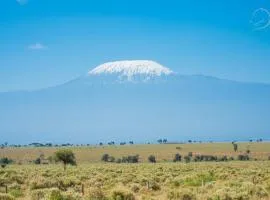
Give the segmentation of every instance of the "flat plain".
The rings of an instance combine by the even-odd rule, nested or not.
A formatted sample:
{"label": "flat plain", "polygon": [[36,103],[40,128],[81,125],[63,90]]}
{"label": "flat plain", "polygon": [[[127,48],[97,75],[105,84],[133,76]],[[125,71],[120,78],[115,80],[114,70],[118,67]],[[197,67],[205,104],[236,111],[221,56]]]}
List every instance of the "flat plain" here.
{"label": "flat plain", "polygon": [[[249,148],[251,157],[255,159],[255,158],[260,160],[267,159],[270,153],[270,142],[260,142],[262,143],[253,142],[247,143],[249,142],[238,143],[238,151],[234,153],[233,144],[229,143],[203,143],[181,144],[144,144],[122,145],[114,145],[94,146],[72,147],[68,147],[75,153],[78,163],[100,162],[102,155],[106,153],[117,158],[121,158],[122,156],[133,155],[138,154],[141,162],[147,162],[148,155],[155,155],[158,162],[167,161],[172,161],[175,154],[178,153],[184,156],[191,152],[195,155],[198,154],[203,154],[220,156],[224,155],[231,156],[237,156],[238,154],[245,153]],[[19,148],[5,148],[0,150],[0,157],[8,157],[16,161],[19,161],[24,163],[27,162],[32,161],[42,154],[43,154],[47,157],[52,156],[54,152],[58,149],[64,147],[21,147]]]}
{"label": "flat plain", "polygon": [[[103,200],[132,200],[136,199],[141,200],[164,200],[168,199],[183,200],[270,200],[270,162],[268,158],[270,155],[270,144],[266,142],[264,143],[239,143],[238,152],[234,152],[231,143],[173,144],[140,145],[110,146],[68,147],[75,153],[77,160],[77,166],[68,166],[66,172],[63,168],[62,164],[54,164],[38,165],[28,162],[35,159],[42,154],[46,157],[51,156],[60,147],[40,148],[29,147],[15,148],[7,148],[1,149],[1,155],[15,160],[15,163],[8,165],[4,168],[0,169],[0,199],[19,199],[40,200],[44,199],[53,200]],[[187,163],[182,160],[181,162],[172,162],[174,155],[178,153],[184,156],[193,151],[193,156],[198,154],[222,156],[226,155],[237,158],[237,155],[246,153],[247,148],[250,150],[250,161],[242,161],[234,160],[219,162],[196,162],[192,161]],[[104,152],[117,158],[124,156],[138,154],[140,157],[140,163],[105,163],[100,160]],[[155,155],[157,159],[157,163],[148,163],[147,159],[149,155]]]}

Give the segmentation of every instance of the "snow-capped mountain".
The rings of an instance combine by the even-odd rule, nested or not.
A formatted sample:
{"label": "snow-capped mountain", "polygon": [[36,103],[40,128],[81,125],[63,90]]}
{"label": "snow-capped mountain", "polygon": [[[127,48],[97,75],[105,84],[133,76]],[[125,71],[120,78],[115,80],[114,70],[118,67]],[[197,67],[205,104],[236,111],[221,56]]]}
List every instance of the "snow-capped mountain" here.
{"label": "snow-capped mountain", "polygon": [[179,141],[190,139],[201,140],[208,140],[215,139],[219,140],[246,139],[259,137],[269,139],[270,132],[270,85],[254,83],[243,83],[199,75],[188,76],[179,74],[153,61],[136,60],[132,61],[119,61],[106,63],[92,69],[85,75],[61,85],[54,87],[31,92],[16,92],[0,93],[0,132],[2,140],[19,143],[36,141],[96,143],[94,142],[113,140],[117,141],[132,140],[144,142],[149,141],[154,141],[158,138],[166,138],[170,140]]}
{"label": "snow-capped mountain", "polygon": [[138,76],[142,77],[144,81],[148,80],[152,78],[164,76],[169,75],[174,73],[170,69],[163,66],[156,62],[148,60],[128,60],[126,61],[118,61],[105,63],[98,66],[89,72],[89,76],[98,75],[117,75],[117,76],[119,80],[136,81],[136,76]]}

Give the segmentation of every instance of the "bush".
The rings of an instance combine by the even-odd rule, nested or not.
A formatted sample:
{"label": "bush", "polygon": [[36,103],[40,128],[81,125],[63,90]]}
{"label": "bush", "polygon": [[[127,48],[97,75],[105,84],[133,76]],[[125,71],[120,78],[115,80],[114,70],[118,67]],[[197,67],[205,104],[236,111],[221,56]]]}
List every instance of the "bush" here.
{"label": "bush", "polygon": [[150,155],[148,158],[148,161],[152,163],[156,163],[156,159],[154,155]]}
{"label": "bush", "polygon": [[114,162],[115,161],[115,157],[111,156],[110,156],[108,160],[108,162]]}
{"label": "bush", "polygon": [[228,161],[228,159],[226,155],[223,156],[218,158],[218,161]]}
{"label": "bush", "polygon": [[177,150],[181,150],[182,148],[179,146],[176,147]]}
{"label": "bush", "polygon": [[[194,160],[195,162],[206,161],[217,161],[218,160],[217,156],[209,155],[196,155],[195,157],[194,155]],[[222,159],[227,159],[224,157],[222,157],[220,161],[222,161]]]}
{"label": "bush", "polygon": [[192,151],[191,153],[190,151],[188,154],[189,157],[192,157],[193,155]]}
{"label": "bush", "polygon": [[59,190],[52,190],[50,194],[48,196],[48,200],[63,200],[66,198],[64,198]]}
{"label": "bush", "polygon": [[109,154],[103,154],[101,160],[105,162],[108,162],[109,158]]}
{"label": "bush", "polygon": [[195,200],[197,199],[195,195],[189,190],[178,191],[172,190],[174,191],[169,191],[167,195],[167,198],[170,200]]}
{"label": "bush", "polygon": [[154,191],[157,191],[161,189],[160,185],[156,182],[154,181],[152,182],[150,182],[149,186],[149,190],[150,189]]}
{"label": "bush", "polygon": [[41,159],[39,158],[38,157],[35,161],[34,159],[34,163],[37,164],[41,164]]}
{"label": "bush", "polygon": [[16,198],[23,197],[24,195],[20,188],[14,188],[9,190],[9,194]]}
{"label": "bush", "polygon": [[122,157],[122,160],[120,160],[124,163],[138,163],[139,161],[139,155],[130,155],[126,157]]}
{"label": "bush", "polygon": [[248,155],[239,154],[241,155],[238,155],[238,160],[243,161],[251,160],[250,159]]}
{"label": "bush", "polygon": [[4,194],[0,193],[0,200],[15,200],[15,198],[8,194]]}
{"label": "bush", "polygon": [[9,164],[13,163],[13,160],[6,157],[4,157],[0,159],[0,164],[8,165]]}
{"label": "bush", "polygon": [[135,200],[135,197],[131,192],[122,190],[114,190],[112,193],[112,200]]}
{"label": "bush", "polygon": [[45,190],[43,190],[37,189],[39,190],[35,190],[31,192],[31,200],[38,200],[46,198],[45,197]]}
{"label": "bush", "polygon": [[139,192],[140,188],[141,187],[137,184],[134,184],[131,186],[131,190],[136,193]]}
{"label": "bush", "polygon": [[191,157],[189,156],[184,156],[184,159],[186,163],[189,163],[191,161]]}
{"label": "bush", "polygon": [[182,157],[181,156],[181,155],[177,153],[177,155],[176,153],[173,161],[176,162],[180,162]]}
{"label": "bush", "polygon": [[87,193],[87,197],[92,200],[103,200],[107,199],[105,195],[101,189],[99,188],[90,188],[90,189]]}

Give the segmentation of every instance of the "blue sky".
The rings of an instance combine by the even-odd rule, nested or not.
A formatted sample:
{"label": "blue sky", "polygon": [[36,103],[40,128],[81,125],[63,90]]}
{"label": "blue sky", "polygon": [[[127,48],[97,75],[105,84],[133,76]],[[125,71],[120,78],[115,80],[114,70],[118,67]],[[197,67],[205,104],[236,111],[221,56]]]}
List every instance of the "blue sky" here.
{"label": "blue sky", "polygon": [[[83,74],[101,63],[108,61],[127,59],[149,59],[154,60],[166,66],[179,73],[186,74],[204,74],[233,80],[270,83],[270,25],[256,31],[253,25],[257,22],[251,21],[254,11],[260,7],[270,11],[270,0],[206,0],[202,1],[196,0],[169,0],[165,1],[151,0],[101,0],[97,1],[83,0],[2,0],[0,4],[0,91],[31,89],[35,89],[59,84]],[[262,12],[265,21],[264,25],[268,23],[267,12]]]}

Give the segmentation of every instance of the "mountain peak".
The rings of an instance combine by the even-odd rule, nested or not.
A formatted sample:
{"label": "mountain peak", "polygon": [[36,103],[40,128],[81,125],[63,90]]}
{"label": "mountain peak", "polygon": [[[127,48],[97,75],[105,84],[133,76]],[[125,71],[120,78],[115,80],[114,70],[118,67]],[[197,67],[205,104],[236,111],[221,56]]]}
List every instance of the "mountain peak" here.
{"label": "mountain peak", "polygon": [[169,75],[173,73],[173,71],[166,67],[165,67],[158,63],[154,61],[148,60],[123,60],[125,61],[120,61],[108,62],[100,65],[88,72],[88,75],[97,75],[112,74],[116,74],[120,76],[118,77],[125,77],[130,80],[131,78],[131,81],[134,76],[140,75],[138,76],[144,76],[149,78],[152,77],[165,75]]}

